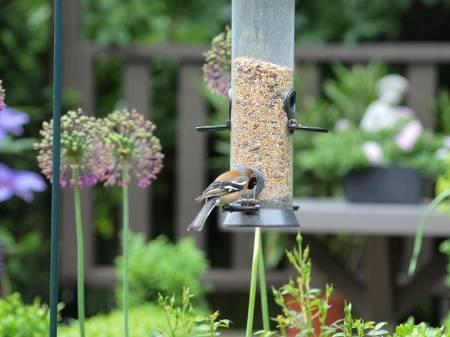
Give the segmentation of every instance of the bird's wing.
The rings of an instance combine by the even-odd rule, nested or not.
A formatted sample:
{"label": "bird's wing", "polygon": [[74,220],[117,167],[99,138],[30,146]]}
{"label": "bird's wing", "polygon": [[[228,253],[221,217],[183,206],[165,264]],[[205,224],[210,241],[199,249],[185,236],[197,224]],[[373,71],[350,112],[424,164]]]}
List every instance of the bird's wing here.
{"label": "bird's wing", "polygon": [[248,181],[247,177],[241,176],[229,181],[223,181],[217,180],[211,183],[196,200],[199,201],[213,197],[219,197],[229,193],[235,192],[243,190],[246,185],[247,185]]}

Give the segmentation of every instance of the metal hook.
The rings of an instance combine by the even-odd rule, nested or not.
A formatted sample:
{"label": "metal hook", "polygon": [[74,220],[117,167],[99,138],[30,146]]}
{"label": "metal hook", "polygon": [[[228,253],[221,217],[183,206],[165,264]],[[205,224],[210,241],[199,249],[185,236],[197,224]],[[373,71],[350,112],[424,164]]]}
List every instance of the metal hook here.
{"label": "metal hook", "polygon": [[284,101],[284,109],[287,115],[288,121],[287,126],[291,134],[292,133],[297,130],[315,132],[321,132],[325,133],[329,131],[324,128],[317,127],[305,126],[297,122],[296,117],[296,93],[295,89],[291,88],[286,95]]}
{"label": "metal hook", "polygon": [[231,117],[232,105],[232,101],[231,88],[228,93],[228,118],[225,123],[226,124],[216,125],[196,126],[196,130],[200,132],[204,131],[207,132],[220,131],[231,130]]}

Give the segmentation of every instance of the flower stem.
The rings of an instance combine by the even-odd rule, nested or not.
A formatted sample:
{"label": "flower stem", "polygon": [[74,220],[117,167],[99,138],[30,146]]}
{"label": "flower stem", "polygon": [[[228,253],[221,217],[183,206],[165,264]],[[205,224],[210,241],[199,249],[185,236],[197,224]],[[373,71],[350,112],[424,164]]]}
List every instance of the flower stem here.
{"label": "flower stem", "polygon": [[414,242],[413,253],[409,265],[408,274],[411,275],[415,272],[419,255],[420,254],[423,238],[425,225],[433,211],[445,200],[450,197],[450,189],[444,191],[434,198],[430,204],[427,207],[425,211],[422,215],[420,219],[419,224],[417,228],[416,234]]}
{"label": "flower stem", "polygon": [[129,290],[128,277],[128,243],[129,221],[129,204],[128,181],[128,169],[124,167],[123,174],[123,178],[124,182],[122,190],[123,214],[122,246],[123,262],[123,290],[122,299],[123,311],[124,337],[129,337],[128,318],[128,294]]}
{"label": "flower stem", "polygon": [[265,271],[263,243],[261,237],[260,242],[260,251],[258,255],[259,256],[258,261],[258,273],[261,302],[262,312],[263,328],[266,332],[270,331],[270,324],[268,304],[268,299],[266,282]]}
{"label": "flower stem", "polygon": [[247,321],[246,332],[246,337],[252,337],[255,304],[256,292],[257,275],[258,269],[258,263],[260,251],[261,235],[260,228],[256,228],[255,230],[254,247],[252,263],[251,277],[250,288],[249,300]]}
{"label": "flower stem", "polygon": [[82,220],[81,201],[81,197],[79,185],[79,173],[77,169],[74,169],[73,172],[74,182],[75,180],[74,189],[75,217],[76,228],[77,248],[77,292],[78,314],[78,319],[80,331],[80,337],[85,337],[85,306],[84,283],[84,250],[83,227]]}

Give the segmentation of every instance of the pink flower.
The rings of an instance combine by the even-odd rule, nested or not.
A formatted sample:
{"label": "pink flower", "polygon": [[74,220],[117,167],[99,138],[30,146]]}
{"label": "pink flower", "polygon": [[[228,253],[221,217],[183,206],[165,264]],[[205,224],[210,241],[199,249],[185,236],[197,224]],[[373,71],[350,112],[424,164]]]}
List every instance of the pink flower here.
{"label": "pink flower", "polygon": [[164,156],[161,152],[161,146],[158,138],[153,135],[155,128],[154,124],[147,120],[135,110],[130,111],[125,109],[121,111],[116,111],[107,116],[103,121],[104,125],[108,129],[107,134],[107,161],[105,181],[105,185],[117,185],[121,186],[130,181],[130,175],[134,175],[137,178],[139,187],[144,188],[148,186],[155,179],[162,168],[162,160]]}
{"label": "pink flower", "polygon": [[[61,176],[60,183],[64,188],[69,180],[71,186],[77,185],[93,186],[105,177],[106,171],[106,156],[107,150],[105,130],[95,118],[84,115],[83,111],[80,109],[76,111],[70,111],[61,118]],[[40,134],[42,138],[39,143],[34,144],[34,148],[38,153],[37,160],[43,174],[51,181],[52,177],[52,159],[53,121],[44,122]],[[78,171],[79,178],[77,182],[73,179],[74,170]]]}
{"label": "pink flower", "polygon": [[340,119],[336,122],[335,127],[335,129],[337,132],[341,132],[346,130],[350,127],[350,123],[348,119]]}
{"label": "pink flower", "polygon": [[422,133],[423,127],[421,123],[417,120],[414,120],[405,125],[405,126],[397,135],[395,139],[396,144],[404,151],[409,151],[413,149],[418,139]]}
{"label": "pink flower", "polygon": [[398,112],[401,117],[408,118],[414,118],[414,114],[413,110],[408,107],[404,106],[400,106],[398,109]]}
{"label": "pink flower", "polygon": [[379,165],[382,163],[383,159],[383,151],[381,147],[378,142],[372,141],[367,141],[367,142],[363,144],[362,149],[364,154],[370,163],[374,165]]}

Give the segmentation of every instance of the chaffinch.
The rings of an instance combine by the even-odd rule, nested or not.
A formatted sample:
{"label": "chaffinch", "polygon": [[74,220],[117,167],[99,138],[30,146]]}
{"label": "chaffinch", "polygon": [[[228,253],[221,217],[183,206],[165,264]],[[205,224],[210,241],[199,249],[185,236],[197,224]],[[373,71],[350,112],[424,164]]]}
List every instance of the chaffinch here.
{"label": "chaffinch", "polygon": [[204,190],[200,196],[195,199],[198,202],[205,201],[203,206],[195,218],[188,227],[188,232],[192,229],[199,231],[203,229],[206,220],[214,207],[227,205],[239,199],[243,193],[247,191],[249,183],[253,175],[252,170],[242,166],[238,166],[235,170],[228,171],[220,175]]}

